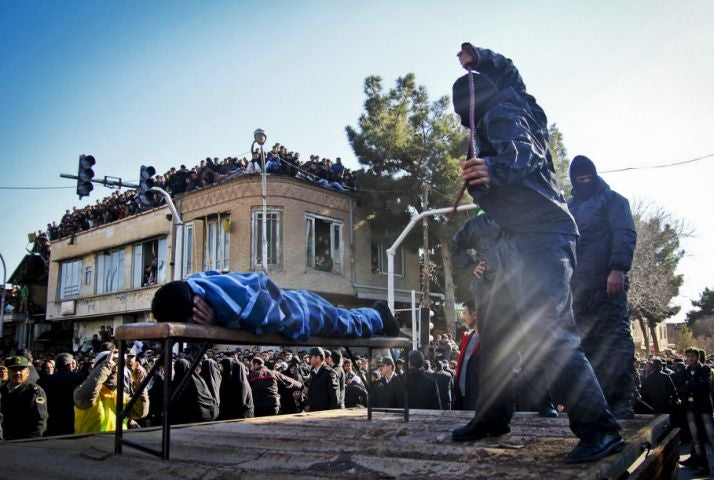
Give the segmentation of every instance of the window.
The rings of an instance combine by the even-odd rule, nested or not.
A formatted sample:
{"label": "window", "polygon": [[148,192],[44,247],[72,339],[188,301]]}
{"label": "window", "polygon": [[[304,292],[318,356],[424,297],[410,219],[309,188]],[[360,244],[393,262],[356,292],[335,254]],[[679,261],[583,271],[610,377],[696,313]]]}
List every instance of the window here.
{"label": "window", "polygon": [[343,268],[344,247],[342,239],[342,233],[343,225],[341,221],[331,219],[310,214],[306,216],[306,250],[306,266],[316,270],[334,273],[343,273]]}
{"label": "window", "polygon": [[[388,256],[386,250],[393,244],[397,237],[391,237],[386,229],[384,235],[380,240],[373,242],[371,246],[372,250],[372,272],[386,274],[388,273]],[[399,247],[396,252],[394,259],[394,274],[397,276],[404,276],[404,255],[403,248]]]}
{"label": "window", "polygon": [[85,266],[84,283],[86,285],[90,285],[92,282],[93,274],[93,270],[91,265],[86,267]]}
{"label": "window", "polygon": [[60,269],[59,296],[60,300],[80,296],[82,277],[82,260],[80,259],[62,262],[60,265]]}
{"label": "window", "polygon": [[166,282],[167,263],[167,238],[164,237],[140,243],[134,244],[133,248],[132,283],[132,288],[138,288],[152,285],[161,284]]}
{"label": "window", "polygon": [[228,270],[229,266],[230,225],[230,217],[218,215],[206,221],[203,263],[203,270]]}
{"label": "window", "polygon": [[124,289],[124,249],[118,249],[113,251],[105,251],[97,254],[97,262],[96,271],[97,275],[96,290],[97,294],[119,291]]}
{"label": "window", "polygon": [[194,259],[193,250],[194,228],[193,223],[184,225],[183,248],[183,257],[182,255],[183,263],[182,270],[184,278],[190,276],[193,272],[193,257]]}
{"label": "window", "polygon": [[[269,266],[280,268],[281,262],[281,246],[280,237],[281,219],[282,211],[277,209],[267,209],[266,237],[267,239],[267,262]],[[252,211],[252,240],[251,253],[252,265],[254,269],[262,266],[263,262],[262,252],[263,246],[263,209],[255,206]]]}

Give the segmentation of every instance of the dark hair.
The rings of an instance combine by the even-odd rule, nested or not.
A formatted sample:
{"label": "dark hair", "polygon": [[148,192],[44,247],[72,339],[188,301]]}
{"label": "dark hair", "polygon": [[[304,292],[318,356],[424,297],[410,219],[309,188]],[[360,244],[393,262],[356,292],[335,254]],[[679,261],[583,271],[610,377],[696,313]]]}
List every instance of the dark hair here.
{"label": "dark hair", "polygon": [[71,365],[73,359],[73,355],[69,353],[61,353],[56,356],[55,363],[57,370],[61,370],[66,369]]}
{"label": "dark hair", "polygon": [[415,350],[409,352],[408,359],[413,368],[419,369],[424,367],[425,363],[424,356],[422,352]]}
{"label": "dark hair", "polygon": [[335,350],[331,352],[331,358],[335,365],[339,365],[342,363],[343,357],[342,352],[338,350]]}
{"label": "dark hair", "polygon": [[163,286],[155,293],[151,306],[152,313],[155,319],[159,322],[187,322],[192,315],[193,309],[193,305],[192,301],[193,293],[188,284],[184,281],[172,281]]}
{"label": "dark hair", "polygon": [[699,351],[697,348],[693,347],[690,347],[685,350],[685,355],[694,354],[698,356],[700,355]]}

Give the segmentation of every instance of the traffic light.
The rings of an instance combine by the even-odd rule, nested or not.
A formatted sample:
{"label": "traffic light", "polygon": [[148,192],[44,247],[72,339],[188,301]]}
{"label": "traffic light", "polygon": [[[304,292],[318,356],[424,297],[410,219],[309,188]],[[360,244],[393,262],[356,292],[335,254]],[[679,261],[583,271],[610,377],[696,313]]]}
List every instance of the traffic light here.
{"label": "traffic light", "polygon": [[92,168],[96,164],[95,158],[91,155],[80,155],[79,159],[79,163],[76,193],[81,200],[84,196],[89,196],[90,192],[94,189],[91,180],[94,176]]}
{"label": "traffic light", "polygon": [[139,199],[142,204],[146,206],[153,206],[154,194],[150,191],[154,186],[154,182],[153,178],[156,172],[153,166],[144,166],[142,165],[140,170]]}
{"label": "traffic light", "polygon": [[420,344],[425,351],[433,340],[433,337],[431,333],[434,327],[432,320],[434,316],[434,311],[428,308],[422,307],[420,309],[420,319],[421,323],[420,328]]}

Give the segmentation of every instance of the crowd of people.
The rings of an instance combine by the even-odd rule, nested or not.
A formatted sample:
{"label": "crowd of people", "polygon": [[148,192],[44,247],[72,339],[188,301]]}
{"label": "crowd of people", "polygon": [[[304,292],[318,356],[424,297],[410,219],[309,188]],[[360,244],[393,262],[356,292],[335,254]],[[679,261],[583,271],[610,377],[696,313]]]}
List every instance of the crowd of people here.
{"label": "crowd of people", "polygon": [[[117,191],[91,205],[66,211],[59,223],[55,221],[47,225],[49,240],[64,238],[83,231],[137,214],[143,211],[162,205],[165,200],[159,195],[148,196],[150,201],[148,205],[140,201],[137,191],[129,190],[123,192]],[[173,196],[207,187],[238,176],[262,173],[262,161],[258,152],[254,152],[251,158],[226,157],[222,159],[208,157],[191,169],[182,164],[178,169],[174,167],[162,175],[154,177],[155,185],[164,189]],[[356,180],[350,169],[345,168],[338,156],[334,162],[330,158],[311,155],[309,161],[301,162],[299,152],[288,151],[286,146],[276,143],[266,155],[265,160],[266,173],[277,175],[286,175],[326,187],[341,191],[356,190]]]}

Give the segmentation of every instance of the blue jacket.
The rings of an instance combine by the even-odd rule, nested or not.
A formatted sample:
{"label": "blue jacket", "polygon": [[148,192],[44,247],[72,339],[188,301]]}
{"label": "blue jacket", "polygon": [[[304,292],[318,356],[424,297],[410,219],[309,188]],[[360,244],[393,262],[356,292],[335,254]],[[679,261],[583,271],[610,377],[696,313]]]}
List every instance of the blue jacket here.
{"label": "blue jacket", "polygon": [[584,199],[573,198],[568,202],[568,206],[577,224],[580,234],[577,249],[577,264],[572,279],[573,289],[587,289],[606,288],[608,276],[611,270],[629,271],[631,267],[637,236],[628,200],[612,190],[601,177],[596,176],[593,181],[597,182],[594,195]]}
{"label": "blue jacket", "polygon": [[533,97],[528,94],[518,71],[510,60],[490,50],[477,48],[479,59],[477,69],[479,73],[474,73],[475,89],[475,111],[470,113],[470,91],[468,74],[458,79],[453,86],[453,99],[455,111],[460,115],[463,125],[468,127],[470,115],[474,114],[477,157],[484,159],[489,169],[490,188],[486,189],[469,186],[469,191],[476,201],[501,228],[514,233],[546,233],[577,234],[575,223],[567,208],[564,198],[555,181],[555,171],[548,147],[549,141],[546,116]]}

